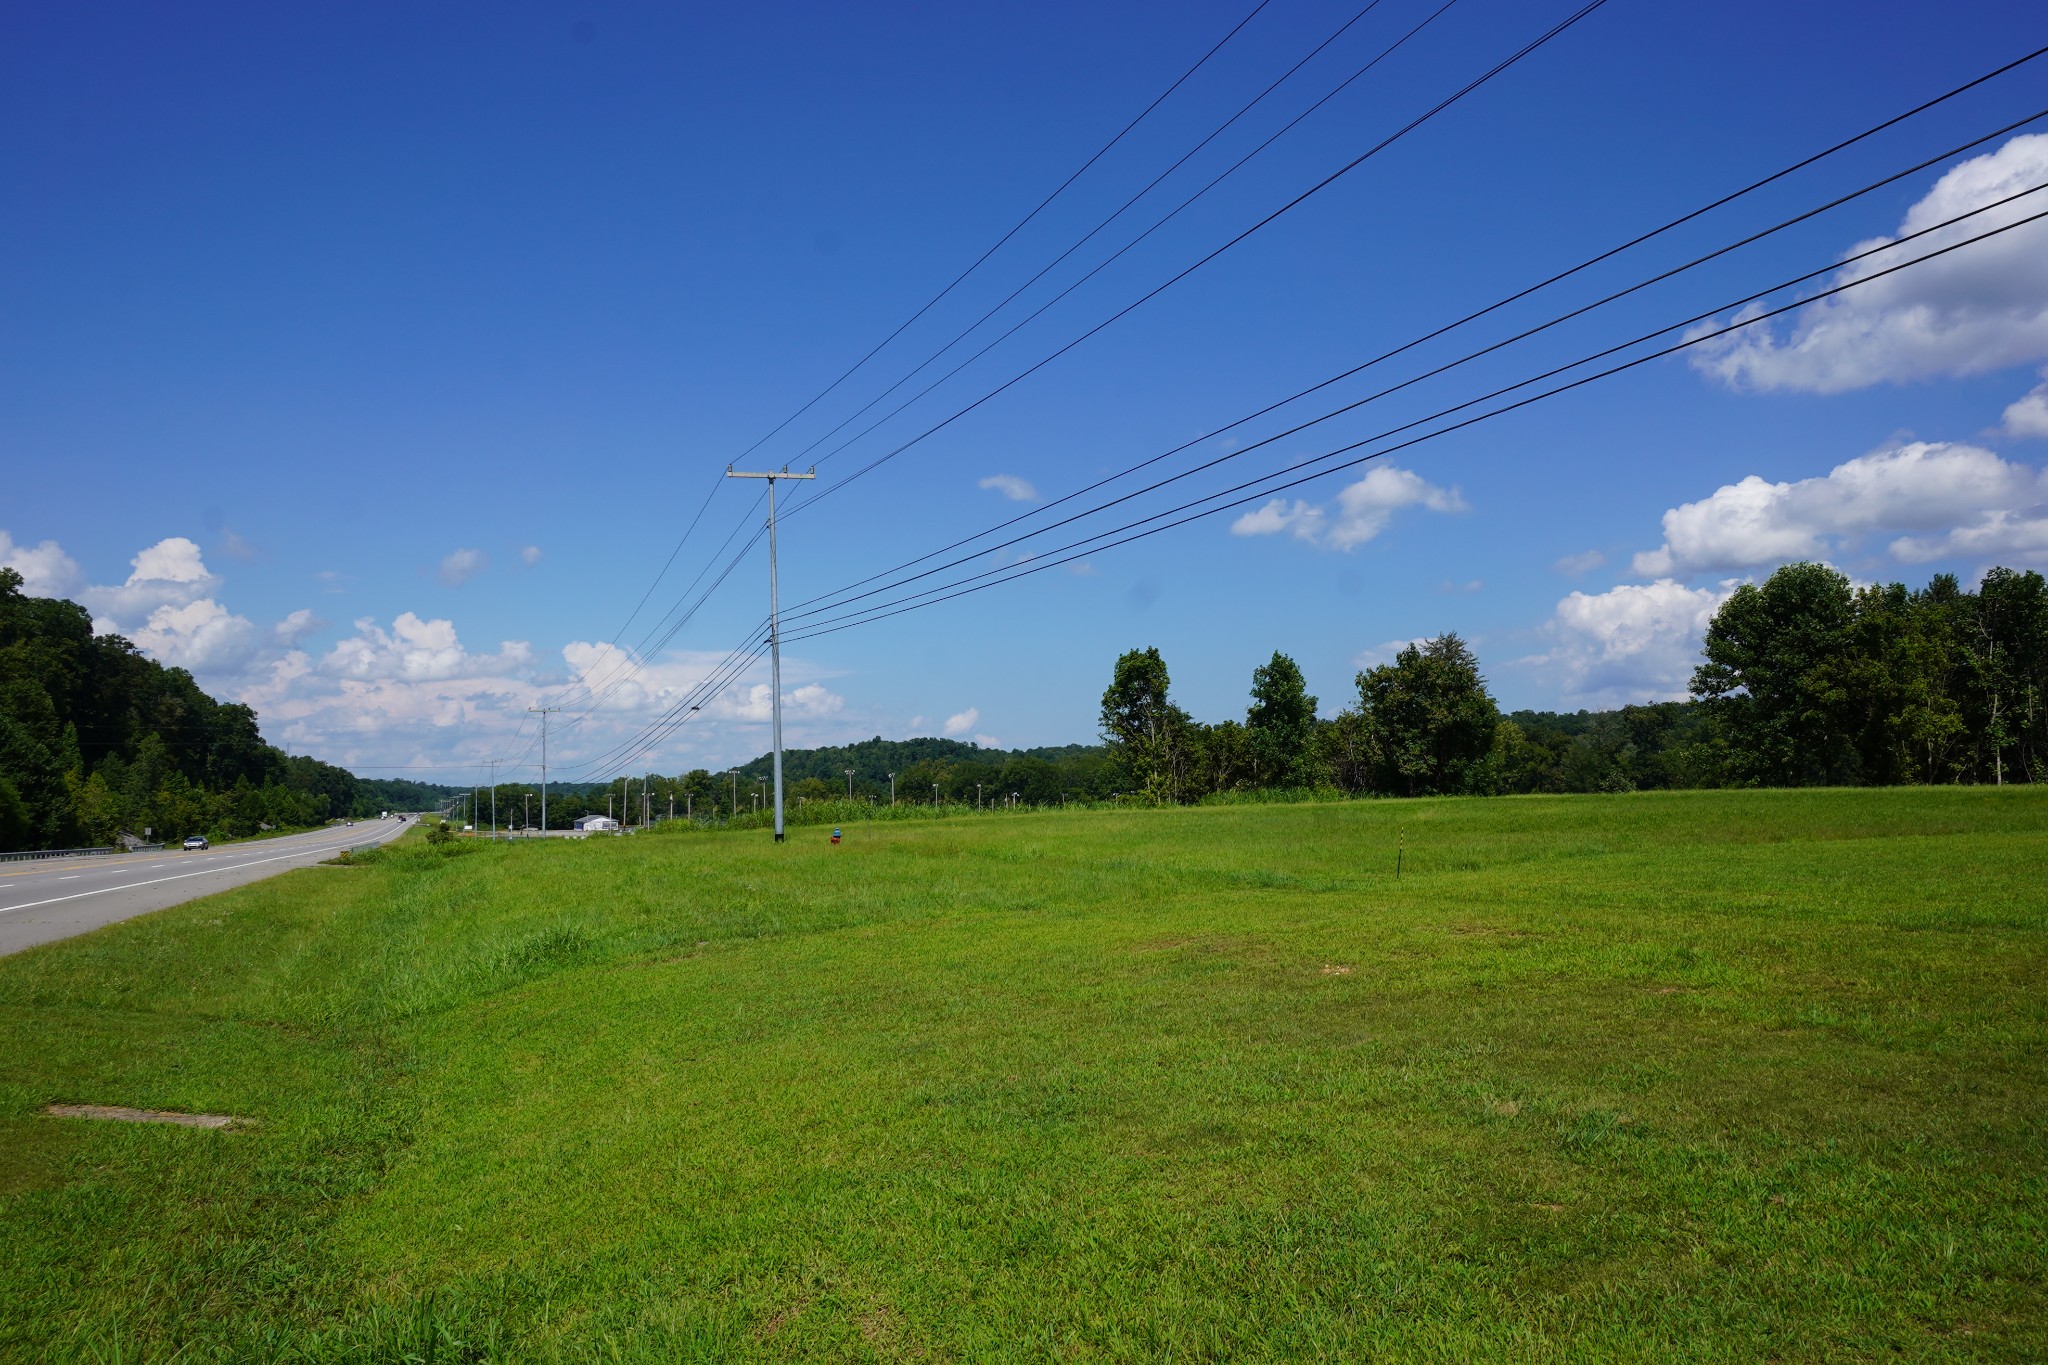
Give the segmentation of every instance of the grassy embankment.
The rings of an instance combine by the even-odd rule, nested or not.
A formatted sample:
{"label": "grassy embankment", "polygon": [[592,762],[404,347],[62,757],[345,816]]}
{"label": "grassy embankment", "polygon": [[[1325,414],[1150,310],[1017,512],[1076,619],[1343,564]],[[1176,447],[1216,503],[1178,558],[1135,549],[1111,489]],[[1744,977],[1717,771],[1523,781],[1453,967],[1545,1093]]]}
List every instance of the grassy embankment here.
{"label": "grassy embankment", "polygon": [[[761,834],[393,849],[356,866],[309,869],[0,962],[0,1357],[323,1359],[616,1359],[2038,1359],[2048,1354],[2048,792],[1968,789],[1362,803],[869,824],[836,850],[814,829],[778,850]],[[40,1117],[53,1100],[241,1113],[259,1126],[225,1133]]]}

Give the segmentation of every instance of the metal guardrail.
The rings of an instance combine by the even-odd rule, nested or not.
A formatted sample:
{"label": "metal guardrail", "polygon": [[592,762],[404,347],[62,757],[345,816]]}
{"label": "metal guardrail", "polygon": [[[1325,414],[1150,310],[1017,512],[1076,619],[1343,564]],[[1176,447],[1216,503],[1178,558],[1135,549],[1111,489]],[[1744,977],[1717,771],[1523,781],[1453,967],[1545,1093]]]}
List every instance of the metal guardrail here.
{"label": "metal guardrail", "polygon": [[[0,854],[0,862],[26,861],[73,857],[110,855],[127,851],[117,847],[100,847],[48,850],[33,850]],[[158,850],[163,846],[157,845]]]}

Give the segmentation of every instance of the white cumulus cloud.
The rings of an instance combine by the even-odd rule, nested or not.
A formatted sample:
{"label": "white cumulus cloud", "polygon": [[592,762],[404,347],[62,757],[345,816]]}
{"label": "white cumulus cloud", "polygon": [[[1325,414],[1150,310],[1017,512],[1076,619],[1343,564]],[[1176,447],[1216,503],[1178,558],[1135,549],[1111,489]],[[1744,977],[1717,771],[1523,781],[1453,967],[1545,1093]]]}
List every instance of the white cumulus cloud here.
{"label": "white cumulus cloud", "polygon": [[[569,707],[577,715],[557,717],[553,757],[557,767],[636,739],[730,662],[723,653],[680,651],[645,660],[608,645],[572,641],[552,666],[520,639],[480,652],[466,647],[453,620],[403,611],[387,623],[366,615],[323,652],[308,650],[306,640],[329,627],[311,608],[302,608],[263,628],[220,601],[221,578],[209,570],[196,543],[178,536],[161,540],[135,555],[125,583],[78,589],[85,576],[55,542],[22,546],[0,531],[0,562],[20,569],[29,588],[76,596],[97,611],[96,630],[125,634],[148,658],[190,670],[209,695],[254,705],[265,737],[277,745],[374,774],[393,764],[415,767],[422,777],[467,780],[495,756],[507,781],[534,779],[536,727],[526,708],[542,701]],[[762,662],[644,760],[665,771],[743,761],[763,751],[771,696]],[[797,747],[836,743],[871,732],[872,716],[849,716],[846,700],[817,679],[817,671],[801,659],[784,658],[786,740]]]}
{"label": "white cumulus cloud", "polygon": [[95,615],[94,628],[100,633],[130,633],[138,631],[162,608],[189,606],[211,596],[223,582],[205,567],[199,545],[184,537],[168,537],[138,553],[131,561],[131,573],[120,586],[86,586],[78,597]]}
{"label": "white cumulus cloud", "polygon": [[1607,561],[1605,555],[1597,550],[1589,550],[1581,553],[1565,556],[1554,562],[1553,567],[1556,571],[1567,576],[1575,577],[1604,566]]}
{"label": "white cumulus cloud", "polygon": [[280,641],[287,645],[295,645],[306,636],[326,629],[329,623],[318,616],[309,608],[302,608],[294,611],[274,626],[274,633]]}
{"label": "white cumulus cloud", "polygon": [[1270,535],[1284,533],[1312,544],[1320,539],[1325,522],[1325,516],[1322,509],[1306,501],[1275,498],[1255,510],[1243,514],[1233,522],[1230,528],[1232,534],[1240,536]]}
{"label": "white cumulus cloud", "polygon": [[1772,483],[1752,474],[1703,500],[1671,509],[1663,515],[1664,544],[1634,557],[1633,572],[1644,577],[1677,577],[1765,566],[1797,559],[1824,558],[1846,539],[1874,533],[1915,533],[1933,540],[1904,538],[1892,544],[1898,557],[1917,561],[1936,556],[1910,548],[1974,536],[1984,547],[2026,542],[2027,528],[2048,514],[2039,504],[2048,496],[2048,484],[2041,472],[1973,445],[1915,442],[1848,460],[1822,477]]}
{"label": "white cumulus cloud", "polygon": [[1033,501],[1038,495],[1034,485],[1024,478],[1008,474],[997,474],[981,479],[978,485],[981,489],[998,491],[1007,499],[1014,501]]}
{"label": "white cumulus cloud", "polygon": [[520,558],[525,565],[530,567],[539,563],[543,556],[541,548],[536,545],[526,545],[520,549]]}
{"label": "white cumulus cloud", "polygon": [[4,530],[0,530],[0,566],[16,569],[23,577],[22,593],[32,597],[65,597],[77,589],[84,580],[83,572],[56,541],[47,539],[34,546],[18,543]]}
{"label": "white cumulus cloud", "polygon": [[211,584],[217,581],[204,565],[200,547],[185,537],[169,537],[142,551],[131,560],[132,568],[128,583],[155,581],[186,584]]}
{"label": "white cumulus cloud", "polygon": [[980,715],[978,708],[971,708],[951,716],[945,722],[943,727],[944,735],[955,736],[969,732],[978,722]]}
{"label": "white cumulus cloud", "polygon": [[1393,465],[1375,465],[1361,478],[1340,491],[1329,508],[1298,499],[1276,498],[1236,519],[1229,529],[1236,536],[1286,534],[1300,540],[1347,551],[1378,537],[1398,510],[1415,506],[1442,513],[1461,512],[1468,508],[1458,489],[1435,486],[1412,471]]}
{"label": "white cumulus cloud", "polygon": [[181,605],[165,605],[154,610],[140,628],[132,632],[131,639],[145,654],[166,665],[185,668],[197,674],[237,671],[249,661],[259,646],[259,631],[247,618],[234,614],[208,597]]}
{"label": "white cumulus cloud", "polygon": [[322,670],[340,676],[365,680],[436,681],[487,671],[515,670],[533,661],[531,646],[525,641],[505,641],[496,655],[472,656],[461,643],[451,619],[426,620],[409,611],[396,616],[389,631],[380,628],[373,617],[363,617],[353,623],[356,634],[335,644],[321,661]]}
{"label": "white cumulus cloud", "polygon": [[[2029,224],[1844,292],[1800,311],[1787,334],[1765,323],[1742,329],[1697,347],[1691,361],[1700,371],[1734,388],[1835,393],[1882,383],[1984,372],[2048,357],[2048,220]],[[1898,234],[1918,232],[2048,180],[2048,134],[2017,135],[1994,152],[1955,165],[1906,213]],[[2029,196],[1847,266],[1828,279],[1829,287],[1868,278],[1887,268],[2040,212],[2048,203],[2048,193]],[[1881,237],[1852,247],[1851,255],[1897,240]]]}
{"label": "white cumulus cloud", "polygon": [[1427,637],[1417,637],[1410,639],[1399,639],[1386,641],[1362,650],[1352,658],[1351,663],[1355,669],[1366,670],[1390,663],[1404,650],[1413,647],[1418,648],[1429,642]]}
{"label": "white cumulus cloud", "polygon": [[2048,499],[2024,511],[1996,510],[1969,525],[1957,527],[1937,536],[1908,536],[1895,539],[1889,547],[1896,558],[1907,563],[1923,563],[1938,559],[1966,558],[2007,563],[2048,564]]}
{"label": "white cumulus cloud", "polygon": [[2004,410],[2002,428],[2007,435],[2018,437],[2033,437],[2048,438],[2048,371],[2043,372],[2043,382]]}
{"label": "white cumulus cloud", "polygon": [[488,556],[480,550],[465,548],[452,552],[441,561],[438,571],[440,581],[449,586],[458,586],[469,581],[488,566]]}
{"label": "white cumulus cloud", "polygon": [[1597,595],[1576,591],[1558,603],[1548,628],[1553,646],[1547,653],[1519,662],[1549,677],[1569,705],[1602,707],[1675,699],[1686,695],[1706,627],[1736,585],[1733,579],[1714,588],[1694,588],[1666,578],[1648,584],[1619,586]]}

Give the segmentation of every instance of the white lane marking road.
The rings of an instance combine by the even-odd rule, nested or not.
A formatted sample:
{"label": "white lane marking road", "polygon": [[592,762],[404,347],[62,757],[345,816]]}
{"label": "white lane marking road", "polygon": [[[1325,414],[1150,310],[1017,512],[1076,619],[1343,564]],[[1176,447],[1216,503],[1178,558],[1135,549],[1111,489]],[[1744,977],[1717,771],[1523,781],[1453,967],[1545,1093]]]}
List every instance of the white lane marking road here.
{"label": "white lane marking road", "polygon": [[0,914],[83,898],[112,891],[133,889],[167,882],[308,856],[313,853],[329,851],[339,845],[324,845],[314,848],[302,849],[295,853],[211,867],[170,877],[123,884],[15,906],[0,907]]}

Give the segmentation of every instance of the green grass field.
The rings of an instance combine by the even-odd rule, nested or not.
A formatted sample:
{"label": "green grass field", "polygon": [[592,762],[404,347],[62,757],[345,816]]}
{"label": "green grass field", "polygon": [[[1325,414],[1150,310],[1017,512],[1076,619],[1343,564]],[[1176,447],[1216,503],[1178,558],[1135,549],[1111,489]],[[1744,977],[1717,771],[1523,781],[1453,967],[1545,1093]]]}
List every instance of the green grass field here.
{"label": "green grass field", "polygon": [[[389,851],[364,866],[315,868],[0,961],[0,1356],[10,1359],[203,1360],[2042,1360],[2048,1347],[2048,791],[1977,788],[1382,802],[1042,815],[852,826],[841,848],[809,828],[778,849],[761,832]],[[237,1113],[257,1126],[220,1132],[47,1118],[52,1101]]]}

